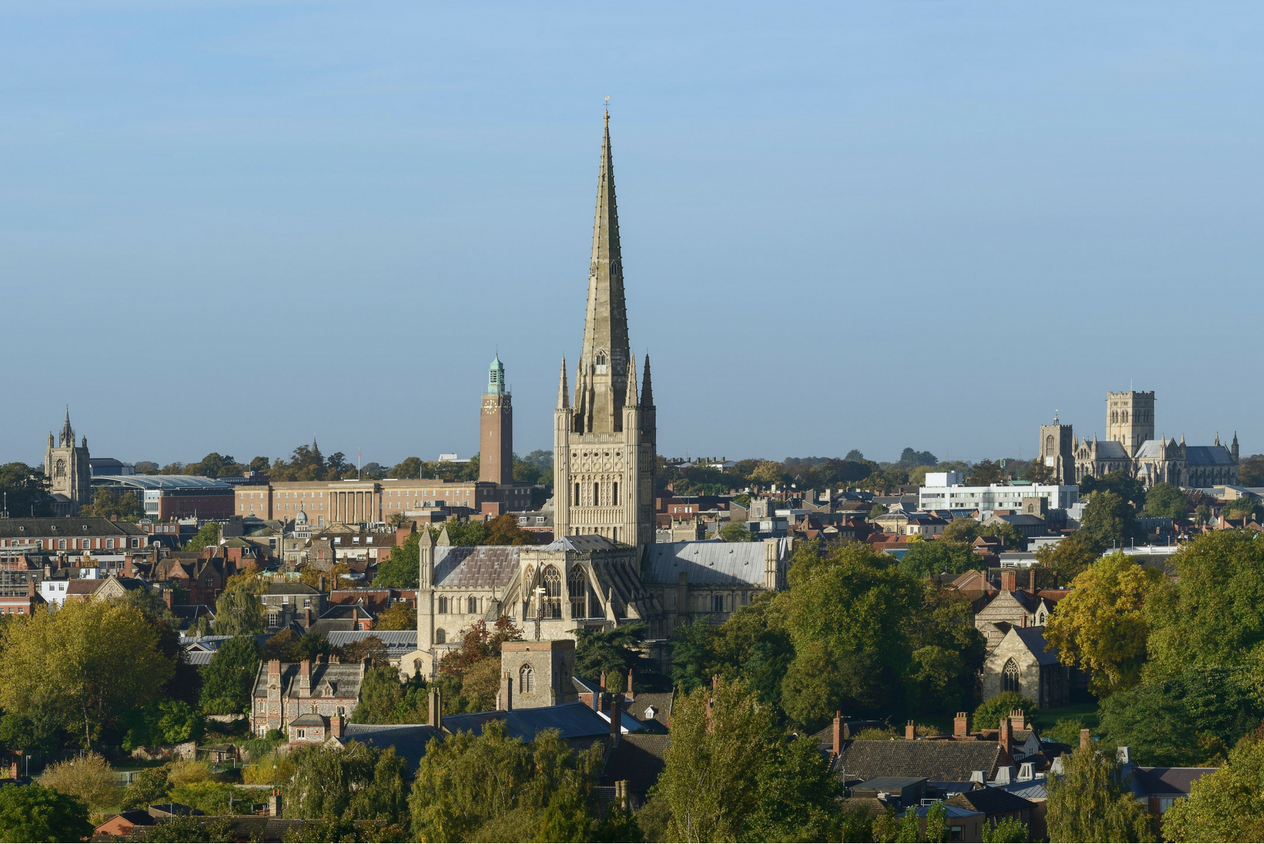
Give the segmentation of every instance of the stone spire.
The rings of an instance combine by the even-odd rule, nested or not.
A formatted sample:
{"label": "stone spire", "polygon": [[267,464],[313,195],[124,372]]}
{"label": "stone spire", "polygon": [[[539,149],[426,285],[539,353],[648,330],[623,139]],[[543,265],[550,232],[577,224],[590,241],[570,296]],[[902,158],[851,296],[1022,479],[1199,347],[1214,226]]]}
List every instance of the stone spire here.
{"label": "stone spire", "polygon": [[637,407],[639,403],[637,393],[637,389],[634,356],[630,356],[629,360],[627,380],[627,389],[624,401],[625,407]]}
{"label": "stone spire", "polygon": [[609,126],[608,111],[605,117],[590,266],[587,309],[580,367],[585,376],[584,389],[587,394],[583,403],[577,400],[576,405],[587,412],[580,433],[611,433],[621,429],[630,357]]}
{"label": "stone spire", "polygon": [[74,447],[74,434],[71,425],[67,405],[64,425],[60,434],[59,443],[59,447]]}
{"label": "stone spire", "polygon": [[644,356],[644,364],[643,381],[640,398],[642,407],[653,407],[653,401],[650,368],[650,359],[648,353]]}
{"label": "stone spire", "polygon": [[557,408],[558,410],[569,409],[569,400],[565,358],[563,357],[561,364],[561,368]]}

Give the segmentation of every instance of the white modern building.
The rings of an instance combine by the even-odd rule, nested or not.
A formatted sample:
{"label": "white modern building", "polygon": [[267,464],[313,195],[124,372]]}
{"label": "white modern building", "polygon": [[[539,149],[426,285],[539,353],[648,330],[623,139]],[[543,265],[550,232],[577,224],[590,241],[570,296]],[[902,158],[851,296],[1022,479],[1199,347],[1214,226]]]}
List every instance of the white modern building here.
{"label": "white modern building", "polygon": [[927,485],[919,487],[919,509],[923,511],[938,510],[979,510],[984,517],[996,510],[1023,510],[1025,501],[1042,498],[1046,501],[1045,510],[1067,509],[1079,501],[1079,490],[1077,485],[1046,485],[1019,483],[1011,485],[965,486],[961,473],[927,473]]}

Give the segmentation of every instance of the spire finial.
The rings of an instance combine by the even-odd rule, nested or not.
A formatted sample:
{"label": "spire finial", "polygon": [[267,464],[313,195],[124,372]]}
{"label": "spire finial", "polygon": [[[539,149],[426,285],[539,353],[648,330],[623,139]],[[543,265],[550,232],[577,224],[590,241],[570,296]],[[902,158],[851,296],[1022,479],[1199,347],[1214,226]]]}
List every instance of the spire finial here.
{"label": "spire finial", "polygon": [[610,97],[606,96],[604,99],[605,106],[604,115],[604,119],[606,128],[608,128],[609,118],[609,105]]}

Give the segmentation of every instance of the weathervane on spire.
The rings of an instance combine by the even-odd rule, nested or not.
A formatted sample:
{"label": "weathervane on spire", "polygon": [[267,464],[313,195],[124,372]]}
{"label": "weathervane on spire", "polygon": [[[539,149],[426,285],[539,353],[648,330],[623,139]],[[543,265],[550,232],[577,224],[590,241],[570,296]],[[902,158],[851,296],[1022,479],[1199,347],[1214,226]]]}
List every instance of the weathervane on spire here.
{"label": "weathervane on spire", "polygon": [[605,104],[605,110],[604,117],[606,125],[608,126],[609,116],[609,110],[608,112],[610,96],[605,96],[604,100]]}

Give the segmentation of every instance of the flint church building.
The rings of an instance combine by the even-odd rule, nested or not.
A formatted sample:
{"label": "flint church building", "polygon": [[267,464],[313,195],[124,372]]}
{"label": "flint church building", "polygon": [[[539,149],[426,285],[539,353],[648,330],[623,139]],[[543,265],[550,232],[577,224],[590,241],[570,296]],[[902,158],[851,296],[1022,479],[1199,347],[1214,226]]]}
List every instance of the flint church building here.
{"label": "flint church building", "polygon": [[644,621],[649,638],[666,638],[676,625],[704,616],[718,623],[764,590],[784,588],[790,550],[788,539],[746,543],[688,542],[655,545],[654,495],[656,455],[656,415],[648,356],[643,361],[639,379],[629,340],[608,114],[602,144],[582,346],[574,370],[573,388],[563,359],[554,418],[554,542],[544,546],[451,546],[445,530],[433,544],[427,531],[421,532],[418,604],[418,650],[403,663],[432,676],[444,651],[460,644],[462,633],[480,620],[491,626],[500,616],[508,616],[529,641],[574,639],[578,629],[600,629]]}
{"label": "flint church building", "polygon": [[1107,394],[1106,439],[1099,441],[1095,433],[1091,439],[1075,440],[1070,424],[1061,424],[1056,416],[1052,424],[1040,426],[1040,456],[1046,466],[1052,469],[1059,484],[1079,484],[1086,477],[1099,478],[1113,471],[1125,471],[1142,481],[1147,488],[1164,481],[1187,489],[1238,484],[1239,448],[1236,432],[1229,447],[1222,445],[1218,434],[1212,446],[1188,446],[1183,435],[1179,439],[1155,438],[1155,393],[1131,391]]}

